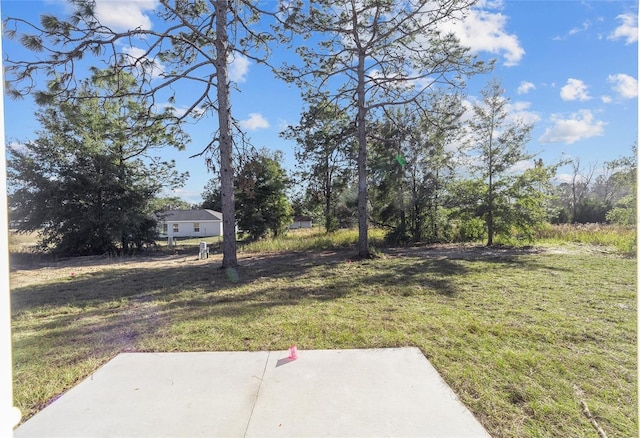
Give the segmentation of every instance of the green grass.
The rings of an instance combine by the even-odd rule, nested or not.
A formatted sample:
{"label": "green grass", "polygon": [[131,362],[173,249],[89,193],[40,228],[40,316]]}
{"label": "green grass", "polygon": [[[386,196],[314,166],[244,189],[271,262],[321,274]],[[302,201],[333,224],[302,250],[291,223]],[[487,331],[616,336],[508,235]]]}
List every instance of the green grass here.
{"label": "green grass", "polygon": [[[326,233],[322,227],[315,227],[317,228],[290,230],[280,237],[269,239],[264,239],[252,242],[242,243],[239,246],[240,252],[249,253],[269,252],[278,251],[300,251],[345,248],[355,245],[358,239],[358,233],[357,229],[341,229],[331,233]],[[381,245],[384,239],[384,230],[373,228],[369,230],[369,239],[370,245],[374,248]]]}
{"label": "green grass", "polygon": [[[482,248],[444,254],[428,248],[381,252],[381,258],[354,262],[352,247],[335,250],[304,250],[300,245],[282,253],[250,252],[241,255],[241,266],[235,273],[219,270],[219,257],[200,261],[190,258],[151,268],[129,267],[107,268],[12,290],[15,403],[28,417],[121,351],[180,351],[283,350],[295,342],[300,350],[418,346],[452,388],[494,437],[521,437],[596,436],[596,432],[582,412],[580,401],[585,401],[598,422],[611,438],[638,436],[636,259],[595,252],[567,253],[524,251],[481,254]],[[322,236],[312,234],[301,240],[309,242]]]}
{"label": "green grass", "polygon": [[600,224],[565,224],[561,225],[549,225],[541,229],[538,234],[539,243],[548,243],[552,244],[565,243],[574,243],[594,245],[611,249],[616,252],[625,255],[634,256],[637,252],[637,228],[633,226],[605,225]]}

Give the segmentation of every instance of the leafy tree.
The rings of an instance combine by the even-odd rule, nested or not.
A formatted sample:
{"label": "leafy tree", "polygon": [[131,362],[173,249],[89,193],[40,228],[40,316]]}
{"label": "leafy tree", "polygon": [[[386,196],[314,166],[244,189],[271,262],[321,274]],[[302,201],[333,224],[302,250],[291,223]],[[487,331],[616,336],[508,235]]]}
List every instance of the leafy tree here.
{"label": "leafy tree", "polygon": [[210,209],[216,211],[221,211],[222,205],[221,201],[222,197],[220,185],[219,180],[215,179],[210,179],[204,189],[205,190],[202,194],[203,202],[201,205],[201,208],[206,209]]}
{"label": "leafy tree", "polygon": [[486,184],[482,181],[478,179],[463,178],[455,180],[451,183],[448,191],[448,195],[444,201],[446,207],[449,211],[451,240],[456,241],[474,241],[486,238],[487,227],[484,219],[486,207],[482,201],[486,196]]}
{"label": "leafy tree", "polygon": [[43,237],[41,245],[63,255],[81,255],[123,252],[155,241],[155,223],[149,217],[152,201],[166,183],[176,188],[185,178],[174,171],[174,163],[162,161],[150,155],[153,148],[170,145],[180,148],[184,139],[175,131],[167,128],[163,123],[162,113],[147,119],[148,105],[144,100],[125,97],[107,103],[99,98],[104,89],[114,86],[114,80],[120,82],[119,86],[133,86],[133,78],[125,74],[108,78],[98,73],[81,84],[77,101],[73,104],[63,99],[42,105],[36,116],[42,126],[37,139],[12,150],[8,162],[8,177],[11,189],[10,200],[13,214],[22,220],[19,228],[24,231],[41,230]]}
{"label": "leafy tree", "polygon": [[635,225],[637,222],[637,165],[638,161],[637,148],[637,142],[632,147],[632,156],[620,158],[609,163],[609,168],[612,169],[612,174],[609,179],[613,181],[613,193],[612,198],[613,208],[606,215],[606,220],[613,223],[617,223],[623,225]]}
{"label": "leafy tree", "polygon": [[194,205],[178,197],[174,196],[162,196],[156,198],[151,201],[150,207],[153,212],[159,212],[167,210],[188,210],[194,208]]}
{"label": "leafy tree", "polygon": [[352,126],[347,115],[336,106],[325,99],[318,102],[312,102],[309,109],[304,112],[298,125],[289,127],[282,133],[283,137],[295,140],[297,144],[295,153],[301,181],[305,181],[308,197],[322,204],[325,228],[327,232],[335,231],[338,227],[338,222],[336,212],[337,198],[340,192],[344,187],[350,172],[347,166],[351,154],[352,144]]}
{"label": "leafy tree", "polygon": [[442,207],[442,200],[446,192],[446,187],[453,178],[453,149],[448,149],[459,131],[460,105],[459,96],[441,91],[429,95],[421,105],[423,111],[417,111],[415,107],[408,106],[387,111],[372,144],[371,169],[373,216],[394,229],[387,237],[393,242],[422,241],[425,236],[432,242],[447,240],[443,234],[447,219]]}
{"label": "leafy tree", "polygon": [[369,198],[373,207],[370,214],[374,223],[389,229],[385,238],[391,243],[406,243],[410,240],[407,231],[407,216],[406,169],[406,152],[408,140],[412,132],[416,127],[404,108],[393,111],[375,125],[374,131],[370,136],[374,139],[370,145],[370,155]]}
{"label": "leafy tree", "polygon": [[127,72],[136,77],[136,88],[116,87],[103,95],[107,98],[118,98],[128,95],[146,97],[152,100],[176,102],[176,84],[187,81],[196,97],[191,102],[181,103],[187,107],[180,115],[175,114],[174,122],[179,126],[190,117],[201,119],[210,114],[216,118],[210,142],[203,151],[208,163],[219,171],[221,188],[224,237],[222,266],[229,269],[237,266],[235,231],[233,150],[234,146],[234,128],[239,129],[232,116],[229,91],[233,85],[230,80],[228,66],[235,59],[242,58],[262,62],[267,62],[268,46],[274,37],[256,27],[260,18],[269,16],[276,18],[276,14],[260,10],[257,3],[249,0],[186,1],[180,0],[159,0],[153,29],[142,27],[124,30],[113,29],[99,21],[94,0],[69,0],[73,10],[70,16],[64,19],[51,15],[42,15],[39,24],[30,23],[20,18],[8,18],[5,22],[5,31],[9,37],[18,37],[24,46],[41,55],[38,59],[22,60],[9,59],[5,61],[7,76],[7,94],[18,97],[32,92],[35,86],[35,74],[42,73],[55,82],[50,89],[36,93],[37,100],[46,101],[60,95],[70,100],[76,99],[78,73],[91,57],[97,63],[109,65],[112,69],[106,75]]}
{"label": "leafy tree", "polygon": [[514,223],[513,206],[512,202],[515,192],[511,189],[514,184],[513,166],[532,157],[524,151],[531,130],[533,126],[518,120],[514,121],[510,120],[507,108],[509,100],[503,97],[503,89],[501,83],[497,80],[492,80],[481,92],[483,100],[473,106],[473,114],[469,122],[471,149],[476,152],[475,158],[477,163],[474,167],[486,185],[486,189],[482,200],[483,212],[487,229],[487,245],[492,246],[495,233],[509,233],[511,227]]}
{"label": "leafy tree", "polygon": [[507,189],[507,193],[510,204],[504,213],[506,217],[505,226],[530,241],[534,239],[536,230],[547,221],[550,202],[553,195],[553,189],[551,181],[561,163],[545,166],[541,158],[533,161],[534,162],[534,167],[527,169],[515,178],[513,185]]}
{"label": "leafy tree", "polygon": [[[416,151],[418,154],[415,159],[419,166],[420,179],[416,180],[414,192],[417,199],[424,203],[424,208],[416,209],[416,214],[418,218],[424,209],[425,217],[425,236],[432,242],[449,241],[451,237],[446,200],[449,188],[454,181],[457,164],[456,158],[461,152],[460,148],[453,145],[460,144],[462,107],[461,97],[457,94],[440,92],[431,98],[431,108],[427,116],[420,122],[424,133],[421,142],[423,146]],[[419,186],[416,182],[421,181]]]}
{"label": "leafy tree", "polygon": [[617,202],[613,208],[606,213],[606,220],[611,223],[622,225],[636,225],[637,221],[637,207],[636,194],[632,195],[629,195],[622,198]]}
{"label": "leafy tree", "polygon": [[556,213],[552,219],[553,223],[583,223],[610,222],[628,225],[636,224],[636,200],[637,186],[636,182],[637,164],[637,144],[632,146],[632,156],[619,158],[605,163],[600,167],[594,162],[585,167],[578,156],[568,161],[572,168],[572,173],[568,182],[563,182],[556,187],[556,198],[553,204]]}
{"label": "leafy tree", "polygon": [[358,147],[357,159],[358,177],[358,252],[361,257],[369,257],[368,226],[367,158],[369,129],[366,120],[375,112],[388,107],[417,101],[424,91],[440,83],[450,85],[461,84],[461,77],[485,70],[485,66],[473,60],[452,34],[444,34],[438,28],[439,23],[455,19],[472,5],[472,0],[447,0],[436,2],[423,0],[403,2],[388,0],[324,0],[307,4],[300,0],[291,2],[284,28],[311,38],[316,46],[301,44],[295,49],[302,59],[302,66],[285,66],[281,73],[285,79],[297,82],[313,94],[326,94],[353,117]]}
{"label": "leafy tree", "polygon": [[247,232],[251,239],[259,239],[271,233],[275,238],[286,230],[292,219],[292,209],[286,195],[289,182],[285,171],[280,164],[282,158],[279,152],[272,154],[263,149],[257,155],[246,161],[239,170],[236,185],[236,205],[239,229]]}

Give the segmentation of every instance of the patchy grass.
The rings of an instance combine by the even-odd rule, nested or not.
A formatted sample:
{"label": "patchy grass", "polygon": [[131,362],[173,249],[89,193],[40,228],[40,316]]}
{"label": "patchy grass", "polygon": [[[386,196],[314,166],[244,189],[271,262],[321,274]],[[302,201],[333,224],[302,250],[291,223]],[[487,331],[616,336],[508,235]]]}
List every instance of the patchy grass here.
{"label": "patchy grass", "polygon": [[[317,228],[290,230],[283,235],[276,238],[259,240],[254,242],[240,243],[239,250],[242,253],[250,253],[292,251],[323,250],[328,250],[342,248],[347,248],[355,245],[358,239],[358,233],[357,229],[341,229],[331,233],[326,233],[323,228],[315,227]],[[369,230],[369,241],[372,248],[375,248],[381,245],[384,239],[384,230],[373,228]]]}
{"label": "patchy grass", "polygon": [[[636,260],[595,252],[568,252],[567,248],[536,250],[512,250],[449,246],[386,250],[376,260],[352,261],[353,249],[290,251],[275,253],[243,252],[239,270],[220,271],[218,255],[202,261],[194,257],[169,257],[78,268],[60,263],[36,270],[12,272],[14,400],[27,418],[121,351],[181,351],[282,350],[295,342],[300,350],[418,346],[493,437],[597,436],[579,404],[584,401],[602,428],[613,438],[638,435]],[[36,276],[46,271],[46,280],[38,281]]]}
{"label": "patchy grass", "polygon": [[556,244],[562,244],[566,243],[595,245],[607,249],[611,249],[617,253],[629,256],[635,256],[637,252],[637,228],[632,226],[608,225],[604,224],[564,224],[560,225],[548,225],[540,230],[538,234],[539,243]]}
{"label": "patchy grass", "polygon": [[12,253],[19,252],[27,252],[34,251],[37,247],[39,239],[39,234],[36,232],[19,232],[10,230],[8,234],[9,241],[8,242],[9,251]]}

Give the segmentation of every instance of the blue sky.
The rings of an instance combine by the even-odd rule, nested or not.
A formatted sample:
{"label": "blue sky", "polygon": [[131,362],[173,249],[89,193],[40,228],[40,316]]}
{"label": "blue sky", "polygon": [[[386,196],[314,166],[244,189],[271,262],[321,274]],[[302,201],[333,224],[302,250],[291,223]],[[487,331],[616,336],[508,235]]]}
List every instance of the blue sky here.
{"label": "blue sky", "polygon": [[[467,104],[474,102],[482,88],[494,77],[502,81],[506,97],[511,100],[510,113],[535,125],[527,149],[547,162],[576,157],[586,166],[604,163],[620,156],[628,156],[638,135],[638,5],[637,1],[605,1],[539,0],[535,1],[481,0],[464,21],[450,28],[480,59],[496,59],[496,68],[490,73],[468,80]],[[297,89],[277,80],[268,69],[245,59],[237,59],[231,66],[232,77],[240,89],[232,94],[232,112],[256,146],[283,151],[287,168],[295,167],[294,144],[278,136],[285,126],[298,123],[303,106]],[[180,171],[189,171],[191,175],[184,188],[175,194],[190,202],[200,202],[203,188],[212,175],[208,173],[202,158],[188,158],[200,151],[209,142],[216,125],[215,118],[201,121],[189,127],[192,141],[184,151],[163,150],[163,156],[176,159]],[[98,0],[99,10],[102,21],[117,29],[135,26],[153,26],[153,9],[156,0],[116,1]],[[29,97],[19,102],[5,98],[5,132],[8,143],[19,143],[34,138],[38,126],[33,116],[36,109]],[[2,15],[36,21],[41,13],[66,14],[64,1],[1,0]],[[4,55],[17,58],[26,56],[16,43],[3,38]],[[293,52],[283,47],[275,49],[274,56],[280,60],[289,60]],[[179,95],[176,105],[179,109],[190,104]],[[565,167],[561,169],[560,180],[571,170]]]}

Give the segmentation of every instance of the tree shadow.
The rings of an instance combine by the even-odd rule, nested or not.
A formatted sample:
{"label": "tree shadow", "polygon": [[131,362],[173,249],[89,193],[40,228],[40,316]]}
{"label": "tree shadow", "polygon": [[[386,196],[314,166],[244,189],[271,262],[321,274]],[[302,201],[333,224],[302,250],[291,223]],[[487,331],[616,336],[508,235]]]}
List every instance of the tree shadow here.
{"label": "tree shadow", "polygon": [[[261,301],[263,307],[270,303],[277,305],[303,299],[327,300],[352,295],[355,282],[360,290],[369,287],[386,288],[391,295],[411,285],[419,286],[436,294],[453,297],[458,293],[453,278],[466,274],[477,261],[501,265],[502,268],[551,269],[558,270],[557,266],[546,266],[538,260],[524,259],[518,254],[500,254],[448,249],[439,251],[405,250],[401,252],[392,251],[382,256],[392,261],[356,260],[350,250],[294,252],[250,255],[243,256],[237,269],[218,269],[217,260],[205,261],[185,259],[184,263],[174,263],[165,267],[131,268],[121,266],[88,273],[50,283],[13,288],[11,300],[13,316],[39,308],[55,309],[68,307],[78,309],[98,307],[105,303],[156,301],[169,306],[209,306],[225,303]],[[296,284],[315,269],[323,269],[323,282],[319,285],[305,283],[303,287]],[[275,290],[270,282],[279,280]],[[393,263],[401,258],[404,263]]]}
{"label": "tree shadow", "polygon": [[[352,249],[241,255],[239,268],[235,270],[219,269],[218,259],[200,260],[193,258],[152,267],[115,266],[44,284],[13,288],[11,304],[15,326],[13,342],[14,366],[19,370],[26,364],[37,361],[54,363],[61,367],[97,358],[103,362],[123,351],[140,351],[145,341],[163,335],[163,331],[183,322],[191,323],[220,321],[230,325],[264,318],[269,309],[294,306],[311,301],[323,302],[361,295],[386,295],[401,300],[405,297],[442,297],[453,301],[463,293],[457,279],[475,269],[474,263],[481,261],[499,265],[501,270],[531,265],[532,260],[520,260],[519,255],[492,257],[480,257],[433,251],[406,251],[401,254],[391,251],[374,260],[355,260]],[[30,379],[34,377],[17,373],[17,379]],[[27,417],[37,409],[33,406],[26,409]],[[539,264],[535,269],[545,268]]]}

